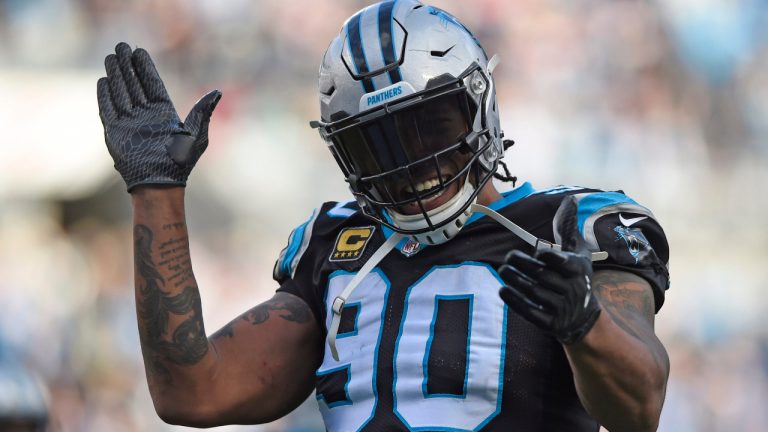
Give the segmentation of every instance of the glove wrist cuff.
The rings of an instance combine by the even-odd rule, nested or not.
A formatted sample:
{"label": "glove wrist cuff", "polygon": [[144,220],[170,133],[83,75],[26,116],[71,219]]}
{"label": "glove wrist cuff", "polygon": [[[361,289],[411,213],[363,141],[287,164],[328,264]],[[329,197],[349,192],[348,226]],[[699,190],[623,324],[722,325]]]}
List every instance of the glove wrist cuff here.
{"label": "glove wrist cuff", "polygon": [[596,308],[591,312],[590,312],[585,321],[578,327],[570,331],[565,332],[562,334],[556,335],[557,339],[564,345],[569,345],[581,341],[593,327],[599,317],[601,312],[601,308]]}
{"label": "glove wrist cuff", "polygon": [[136,188],[140,186],[177,186],[186,187],[186,181],[179,180],[163,179],[148,179],[132,183],[127,185],[127,192],[131,193],[135,192]]}

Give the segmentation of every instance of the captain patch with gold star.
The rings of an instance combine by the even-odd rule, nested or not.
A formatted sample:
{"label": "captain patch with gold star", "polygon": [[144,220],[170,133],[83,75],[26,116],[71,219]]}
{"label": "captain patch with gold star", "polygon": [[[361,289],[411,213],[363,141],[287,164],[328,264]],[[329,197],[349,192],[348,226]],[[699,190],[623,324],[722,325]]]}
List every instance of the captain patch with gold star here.
{"label": "captain patch with gold star", "polygon": [[354,261],[361,257],[375,230],[375,226],[368,226],[364,227],[355,227],[345,228],[339,232],[334,248],[329,258],[330,262],[349,261]]}

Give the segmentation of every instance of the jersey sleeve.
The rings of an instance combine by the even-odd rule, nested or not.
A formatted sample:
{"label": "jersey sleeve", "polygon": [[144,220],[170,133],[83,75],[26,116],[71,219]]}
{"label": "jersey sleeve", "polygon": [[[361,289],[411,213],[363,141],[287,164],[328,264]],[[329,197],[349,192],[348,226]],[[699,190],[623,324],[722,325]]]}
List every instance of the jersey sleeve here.
{"label": "jersey sleeve", "polygon": [[334,244],[339,227],[345,217],[354,211],[344,207],[343,203],[327,202],[314,211],[308,220],[297,227],[290,233],[286,247],[282,250],[275,264],[273,271],[273,277],[280,285],[276,292],[286,292],[299,297],[305,301],[312,310],[320,328],[324,328],[325,312],[324,292],[326,283],[324,272],[330,251]]}
{"label": "jersey sleeve", "polygon": [[[594,270],[609,269],[626,271],[637,275],[647,280],[653,289],[656,312],[663,306],[666,291],[670,286],[669,270],[669,248],[665,234],[661,226],[651,211],[620,192],[595,192],[577,195],[578,205],[578,222],[580,231],[593,251],[604,251],[609,254],[606,260],[593,262]],[[555,240],[560,244],[560,239],[555,229]],[[553,227],[557,227],[557,220],[553,220]]]}
{"label": "jersey sleeve", "polygon": [[273,279],[280,284],[276,292],[286,292],[299,297],[310,307],[318,323],[322,324],[321,317],[322,303],[321,294],[317,293],[320,282],[320,267],[322,263],[317,261],[319,242],[316,236],[316,226],[323,207],[314,210],[309,219],[297,227],[290,233],[286,247],[281,251],[273,269]]}

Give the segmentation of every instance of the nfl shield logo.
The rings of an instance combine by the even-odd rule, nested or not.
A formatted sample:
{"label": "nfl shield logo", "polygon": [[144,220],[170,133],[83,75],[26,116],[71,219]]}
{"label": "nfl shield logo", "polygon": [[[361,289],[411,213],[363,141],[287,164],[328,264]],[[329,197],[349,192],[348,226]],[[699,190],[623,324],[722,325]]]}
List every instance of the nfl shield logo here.
{"label": "nfl shield logo", "polygon": [[409,257],[417,253],[421,248],[421,244],[410,237],[406,242],[401,248],[401,253],[407,257]]}

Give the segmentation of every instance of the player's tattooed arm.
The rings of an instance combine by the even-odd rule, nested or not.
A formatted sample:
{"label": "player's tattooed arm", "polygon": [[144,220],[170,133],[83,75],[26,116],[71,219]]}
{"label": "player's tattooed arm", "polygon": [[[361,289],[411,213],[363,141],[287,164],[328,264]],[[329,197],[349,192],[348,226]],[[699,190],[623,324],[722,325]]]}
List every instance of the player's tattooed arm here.
{"label": "player's tattooed arm", "polygon": [[199,290],[193,273],[184,210],[184,188],[139,187],[133,191],[135,276],[137,313],[142,350],[150,390],[157,412],[166,422],[190,426],[207,427],[224,424],[266,422],[284,415],[303,401],[313,388],[313,378],[322,350],[322,340],[318,325],[305,301],[289,294],[280,293],[268,301],[251,309],[213,335],[210,339],[206,337]]}
{"label": "player's tattooed arm", "polygon": [[[208,343],[204,329],[200,296],[192,273],[189,255],[188,239],[184,232],[176,232],[184,229],[184,224],[177,222],[161,227],[167,240],[158,244],[154,231],[147,225],[137,223],[134,227],[134,247],[138,303],[137,311],[148,378],[151,383],[161,380],[171,383],[173,379],[168,365],[194,365],[200,362],[208,351]],[[156,265],[153,253],[161,258]]]}
{"label": "player's tattooed arm", "polygon": [[635,275],[623,271],[605,270],[594,273],[592,285],[603,311],[595,325],[582,341],[565,347],[572,368],[578,393],[587,410],[610,431],[656,431],[664,398],[669,370],[669,360],[665,349],[654,333],[654,300],[651,288],[647,281]]}

